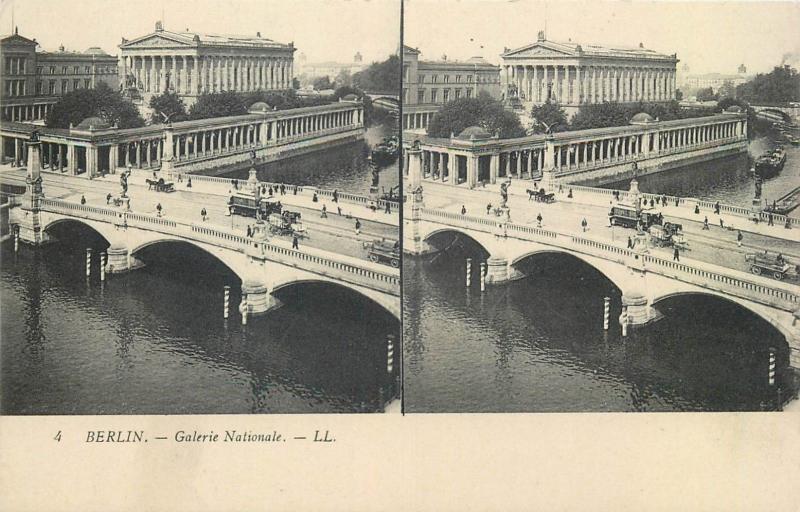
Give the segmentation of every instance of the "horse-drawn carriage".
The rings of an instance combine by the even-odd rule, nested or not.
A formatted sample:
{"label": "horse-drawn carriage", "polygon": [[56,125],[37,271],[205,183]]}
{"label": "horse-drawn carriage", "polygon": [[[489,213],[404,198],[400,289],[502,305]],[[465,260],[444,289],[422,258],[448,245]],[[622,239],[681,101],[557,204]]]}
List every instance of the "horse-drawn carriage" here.
{"label": "horse-drawn carriage", "polygon": [[537,202],[551,203],[555,202],[555,193],[546,193],[544,188],[537,190],[526,189],[529,196],[529,201],[534,200]]}
{"label": "horse-drawn carriage", "polygon": [[751,253],[745,255],[745,261],[750,263],[750,270],[754,275],[768,274],[777,280],[781,280],[789,274],[796,274],[797,268],[786,261],[780,253],[774,254],[766,251],[763,253]]}
{"label": "horse-drawn carriage", "polygon": [[154,190],[158,192],[173,192],[175,191],[173,182],[165,182],[164,178],[152,179],[147,178],[146,181],[148,185],[148,190]]}
{"label": "horse-drawn carriage", "polygon": [[650,239],[654,246],[665,247],[673,246],[682,250],[688,249],[688,244],[682,232],[682,225],[666,221],[661,224],[654,224],[649,227],[648,231],[650,235]]}
{"label": "horse-drawn carriage", "polygon": [[267,219],[271,233],[279,235],[295,235],[303,238],[306,234],[306,229],[300,220],[301,216],[300,212],[295,212],[284,210],[280,213],[271,213]]}

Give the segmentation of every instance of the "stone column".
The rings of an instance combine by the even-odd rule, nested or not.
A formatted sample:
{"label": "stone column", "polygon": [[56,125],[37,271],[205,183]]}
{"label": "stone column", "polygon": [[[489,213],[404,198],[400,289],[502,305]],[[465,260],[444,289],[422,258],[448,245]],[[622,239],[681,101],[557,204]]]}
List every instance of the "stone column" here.
{"label": "stone column", "polygon": [[197,95],[200,94],[201,89],[199,81],[198,64],[198,55],[191,55],[192,62],[191,79],[191,94]]}

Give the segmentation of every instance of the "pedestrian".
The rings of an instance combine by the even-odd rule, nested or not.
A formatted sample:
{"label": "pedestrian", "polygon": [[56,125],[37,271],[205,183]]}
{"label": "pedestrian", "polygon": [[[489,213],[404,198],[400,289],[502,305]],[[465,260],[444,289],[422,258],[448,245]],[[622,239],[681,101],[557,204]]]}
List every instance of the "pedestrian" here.
{"label": "pedestrian", "polygon": [[271,186],[268,189],[268,196],[272,196],[273,194],[273,190]]}
{"label": "pedestrian", "polygon": [[203,221],[206,221],[207,216],[207,212],[205,208],[203,207],[201,210],[201,216]]}
{"label": "pedestrian", "polygon": [[537,225],[540,229],[542,226],[542,222],[543,218],[541,214],[542,213],[539,213],[536,218],[537,220]]}
{"label": "pedestrian", "polygon": [[650,206],[651,208],[654,207],[654,201],[651,197],[650,202]]}
{"label": "pedestrian", "polygon": [[772,226],[774,225],[773,220],[773,216],[771,212],[768,212],[768,226]]}
{"label": "pedestrian", "polygon": [[247,237],[250,238],[252,237],[252,229],[250,225],[247,225],[246,234]]}
{"label": "pedestrian", "polygon": [[700,212],[699,205],[696,204],[695,207],[694,212],[695,214],[699,214]]}
{"label": "pedestrian", "polygon": [[318,202],[318,197],[316,193],[317,192],[314,192],[312,198],[312,202]]}
{"label": "pedestrian", "polygon": [[183,182],[182,175],[182,173],[178,173],[178,182],[181,183]]}
{"label": "pedestrian", "polygon": [[717,201],[714,206],[714,213],[718,215],[720,214],[720,203]]}
{"label": "pedestrian", "polygon": [[673,260],[676,261],[680,261],[680,254],[679,250],[677,246],[675,246],[674,249],[673,256]]}
{"label": "pedestrian", "polygon": [[297,188],[296,184],[294,187],[293,185],[293,195],[297,195],[298,186]]}
{"label": "pedestrian", "polygon": [[162,213],[162,206],[159,201],[159,203],[156,205],[157,215],[159,217],[161,217]]}
{"label": "pedestrian", "polygon": [[740,247],[742,246],[743,235],[741,231],[739,230],[738,229],[737,238],[737,246]]}
{"label": "pedestrian", "polygon": [[462,204],[461,213],[463,215],[465,215],[467,211],[464,204],[463,206]]}
{"label": "pedestrian", "polygon": [[675,207],[678,207],[679,205],[679,199],[677,196],[675,199]]}
{"label": "pedestrian", "polygon": [[559,184],[558,191],[560,193],[564,192],[563,191],[563,187],[562,184]]}
{"label": "pedestrian", "polygon": [[385,201],[385,209],[384,213],[389,214],[391,214],[391,206],[389,201]]}
{"label": "pedestrian", "polygon": [[292,249],[300,250],[299,249],[299,240],[296,234],[293,235],[292,244]]}
{"label": "pedestrian", "polygon": [[667,205],[667,198],[664,194],[664,196],[662,196],[662,202],[661,200],[662,205],[666,207]]}
{"label": "pedestrian", "polygon": [[355,231],[356,235],[360,235],[360,231],[361,225],[360,221],[357,218],[355,221]]}
{"label": "pedestrian", "polygon": [[656,203],[656,205],[660,205],[660,197],[656,197],[655,199]]}
{"label": "pedestrian", "polygon": [[789,218],[787,215],[784,227],[786,229],[791,229],[791,223]]}
{"label": "pedestrian", "polygon": [[321,218],[327,218],[327,210],[326,205],[323,204],[321,212]]}
{"label": "pedestrian", "polygon": [[569,188],[568,192],[568,196],[567,197],[569,198],[573,198],[573,193],[572,188]]}
{"label": "pedestrian", "polygon": [[187,182],[186,186],[187,188],[191,188],[192,187],[192,183],[191,178],[187,178]]}
{"label": "pedestrian", "polygon": [[492,205],[491,203],[488,203],[486,207],[487,216],[489,213],[490,215],[490,212]]}
{"label": "pedestrian", "polygon": [[583,232],[586,232],[587,227],[588,223],[586,219],[584,217],[583,220],[582,219],[581,224]]}
{"label": "pedestrian", "polygon": [[632,238],[629,236],[628,235],[627,243],[627,247],[628,249],[632,249],[634,245],[633,242]]}
{"label": "pedestrian", "polygon": [[333,201],[336,203],[338,203],[338,190],[336,189],[334,189],[333,194]]}
{"label": "pedestrian", "polygon": [[82,195],[81,198],[80,202],[83,206],[84,205],[86,204],[86,200],[84,195]]}
{"label": "pedestrian", "polygon": [[111,198],[112,198],[112,194],[110,193],[108,193],[106,197],[107,203],[107,205],[110,204]]}
{"label": "pedestrian", "polygon": [[719,221],[720,225],[720,227],[724,229],[724,222],[722,218],[720,217]]}
{"label": "pedestrian", "polygon": [[282,183],[280,187],[281,193],[281,195],[285,195],[285,185],[283,184]]}
{"label": "pedestrian", "polygon": [[704,219],[703,226],[702,230],[709,230],[709,227],[707,215]]}
{"label": "pedestrian", "polygon": [[342,212],[341,207],[337,205],[337,207],[338,215],[341,216],[342,214]]}

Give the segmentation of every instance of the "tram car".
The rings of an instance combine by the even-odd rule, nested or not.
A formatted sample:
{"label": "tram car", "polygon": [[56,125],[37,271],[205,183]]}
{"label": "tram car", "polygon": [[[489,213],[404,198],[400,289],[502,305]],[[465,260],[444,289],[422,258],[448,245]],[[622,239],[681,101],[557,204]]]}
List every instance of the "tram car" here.
{"label": "tram car", "polygon": [[375,263],[387,264],[395,268],[399,268],[400,264],[400,250],[398,241],[382,239],[364,243],[365,248],[368,250],[368,258]]}
{"label": "tram car", "polygon": [[228,205],[230,215],[237,215],[247,216],[255,218],[266,218],[275,213],[281,214],[282,209],[281,202],[272,196],[264,197],[258,197],[255,195],[244,192],[236,192],[229,197]]}
{"label": "tram car", "polygon": [[623,203],[618,203],[613,206],[608,215],[611,226],[621,226],[627,228],[637,228],[640,224],[643,229],[647,230],[654,225],[661,225],[663,222],[663,214],[650,207],[645,207],[638,210],[635,206]]}

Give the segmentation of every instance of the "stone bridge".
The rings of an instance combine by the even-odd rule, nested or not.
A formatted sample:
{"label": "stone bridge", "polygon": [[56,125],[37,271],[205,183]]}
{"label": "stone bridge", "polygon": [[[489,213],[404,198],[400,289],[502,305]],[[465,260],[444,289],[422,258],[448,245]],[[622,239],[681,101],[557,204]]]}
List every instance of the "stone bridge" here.
{"label": "stone bridge", "polygon": [[701,294],[714,296],[733,302],[766,320],[785,337],[789,348],[790,366],[800,372],[800,294],[796,286],[701,262],[678,262],[642,252],[605,243],[582,236],[517,224],[492,218],[471,216],[424,207],[420,197],[414,196],[404,220],[404,251],[413,254],[423,254],[436,249],[430,244],[438,234],[446,232],[456,233],[470,238],[482,247],[487,255],[486,283],[501,283],[524,277],[520,263],[531,256],[542,253],[559,253],[575,257],[601,272],[620,290],[629,325],[644,325],[660,317],[657,308],[659,303],[669,297],[688,294]]}
{"label": "stone bridge", "polygon": [[775,121],[781,121],[789,123],[797,123],[800,118],[800,106],[787,104],[788,105],[751,105],[751,107],[757,114],[761,114],[764,118]]}
{"label": "stone bridge", "polygon": [[283,241],[249,238],[200,224],[178,222],[170,219],[112,208],[95,207],[54,199],[38,198],[27,192],[24,197],[16,196],[10,215],[10,223],[18,227],[20,240],[36,245],[48,242],[50,228],[58,223],[77,222],[86,225],[104,237],[109,244],[106,271],[110,273],[128,272],[142,265],[135,255],[145,247],[166,242],[185,242],[201,249],[214,256],[231,270],[241,281],[242,296],[246,297],[249,314],[262,314],[280,305],[273,293],[282,288],[305,282],[324,282],[347,288],[376,302],[400,320],[400,271],[376,263],[309,247],[296,251]]}

